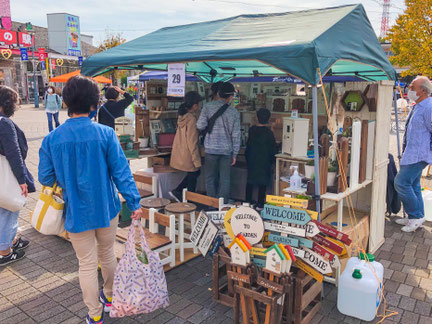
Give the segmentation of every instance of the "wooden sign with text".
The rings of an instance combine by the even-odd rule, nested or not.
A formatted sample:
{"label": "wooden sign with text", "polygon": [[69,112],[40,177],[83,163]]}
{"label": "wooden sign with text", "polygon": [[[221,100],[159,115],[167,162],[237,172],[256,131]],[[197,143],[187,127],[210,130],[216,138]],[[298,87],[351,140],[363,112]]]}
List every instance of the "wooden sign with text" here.
{"label": "wooden sign with text", "polygon": [[244,283],[250,284],[251,282],[251,280],[250,275],[242,274],[230,271],[227,271],[227,273],[228,279]]}
{"label": "wooden sign with text", "polygon": [[316,243],[318,243],[324,247],[329,249],[333,251],[338,254],[340,254],[343,252],[343,248],[337,244],[331,241],[320,235],[316,235],[313,239]]}
{"label": "wooden sign with text", "polygon": [[338,231],[332,227],[330,226],[325,225],[315,220],[313,220],[317,225],[320,231],[330,236],[335,238],[340,241],[348,245],[352,244],[351,243],[351,240],[348,235]]}
{"label": "wooden sign with text", "polygon": [[274,206],[266,204],[261,214],[264,220],[265,219],[285,222],[293,224],[304,225],[311,221],[311,217],[307,212],[303,210]]}
{"label": "wooden sign with text", "polygon": [[276,243],[281,243],[285,245],[287,244],[294,247],[298,247],[299,245],[299,240],[295,238],[283,236],[278,235],[270,233],[268,237],[269,241]]}
{"label": "wooden sign with text", "polygon": [[314,251],[326,258],[330,260],[328,261],[332,261],[334,257],[334,254],[331,253],[327,250],[318,244],[314,242],[312,250]]}
{"label": "wooden sign with text", "polygon": [[299,236],[304,237],[306,236],[306,230],[303,228],[301,228],[290,226],[286,223],[285,223],[278,221],[272,221],[270,222],[265,222],[264,224],[264,228],[269,231],[283,233],[291,235]]}
{"label": "wooden sign with text", "polygon": [[285,292],[284,286],[276,283],[273,281],[268,280],[260,276],[257,279],[257,284],[263,287],[268,289],[272,289],[274,292],[282,294]]}
{"label": "wooden sign with text", "polygon": [[292,198],[278,196],[268,195],[266,197],[266,202],[284,205],[288,205],[305,209],[308,207],[308,200]]}
{"label": "wooden sign with text", "polygon": [[236,235],[241,234],[252,245],[259,243],[262,239],[264,232],[264,226],[263,221],[259,213],[253,209],[249,207],[242,206],[236,209],[233,213],[231,217],[231,228],[235,236]]}
{"label": "wooden sign with text", "polygon": [[331,267],[329,261],[319,254],[307,248],[304,248],[305,254],[303,258],[302,257],[303,261],[318,271],[323,274],[326,274],[332,272]]}
{"label": "wooden sign with text", "polygon": [[323,282],[324,277],[323,275],[307,265],[302,260],[298,258],[296,262],[297,267],[304,271],[304,272],[308,274],[319,282]]}

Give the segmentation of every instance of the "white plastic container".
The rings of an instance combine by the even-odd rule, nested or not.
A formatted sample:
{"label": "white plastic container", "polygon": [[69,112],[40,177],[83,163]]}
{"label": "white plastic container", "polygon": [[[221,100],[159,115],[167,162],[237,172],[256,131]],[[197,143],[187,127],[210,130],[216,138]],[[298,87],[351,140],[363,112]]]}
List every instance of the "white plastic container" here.
{"label": "white plastic container", "polygon": [[428,190],[423,190],[422,193],[423,200],[424,202],[425,220],[428,221],[432,221],[432,191]]}
{"label": "white plastic container", "polygon": [[290,178],[290,189],[293,190],[300,190],[301,188],[301,178],[298,173],[298,166],[294,166],[294,172],[292,176]]}
{"label": "white plastic container", "polygon": [[[374,319],[376,315],[376,311],[381,299],[381,288],[380,283],[377,277],[382,281],[383,277],[383,266],[378,262],[374,261],[373,255],[368,255],[370,260],[369,264],[357,257],[350,258],[344,271],[339,279],[337,307],[339,311],[343,314],[366,321],[370,321]],[[376,274],[372,271],[371,267],[375,268]]]}

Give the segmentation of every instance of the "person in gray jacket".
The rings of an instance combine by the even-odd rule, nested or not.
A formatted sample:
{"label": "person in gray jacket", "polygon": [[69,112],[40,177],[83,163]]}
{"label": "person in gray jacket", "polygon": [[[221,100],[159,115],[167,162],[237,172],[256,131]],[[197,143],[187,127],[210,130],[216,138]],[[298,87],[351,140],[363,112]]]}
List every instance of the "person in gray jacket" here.
{"label": "person in gray jacket", "polygon": [[235,165],[238,152],[239,152],[241,135],[240,128],[240,115],[238,111],[230,105],[235,93],[235,88],[231,83],[225,82],[219,86],[219,99],[208,103],[204,106],[197,123],[197,128],[205,133],[204,147],[206,152],[204,169],[207,194],[212,197],[223,197],[226,204],[230,196],[230,176],[231,166]]}

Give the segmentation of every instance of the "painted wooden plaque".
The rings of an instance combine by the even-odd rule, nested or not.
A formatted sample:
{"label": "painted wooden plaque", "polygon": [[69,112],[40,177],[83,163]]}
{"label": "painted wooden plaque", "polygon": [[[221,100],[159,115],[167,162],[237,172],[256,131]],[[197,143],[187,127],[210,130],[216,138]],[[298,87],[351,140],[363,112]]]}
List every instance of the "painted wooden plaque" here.
{"label": "painted wooden plaque", "polygon": [[269,234],[269,241],[276,243],[278,243],[287,244],[291,246],[297,247],[299,246],[299,242],[298,239],[290,237],[282,236],[274,234]]}
{"label": "painted wooden plaque", "polygon": [[305,238],[300,237],[296,237],[297,240],[298,238],[299,243],[299,247],[303,247],[312,248],[313,246],[313,241],[310,240]]}
{"label": "painted wooden plaque", "polygon": [[203,256],[205,256],[206,255],[218,232],[218,228],[210,221],[209,221],[205,230],[199,242],[198,248]]}
{"label": "painted wooden plaque", "polygon": [[259,243],[262,239],[264,232],[264,226],[263,221],[261,217],[258,212],[253,209],[249,207],[242,206],[235,210],[231,217],[231,227],[234,235],[242,234],[246,240],[252,245]]}
{"label": "painted wooden plaque", "polygon": [[267,195],[266,198],[266,202],[284,205],[289,205],[293,207],[299,207],[305,209],[308,207],[308,200],[293,198],[283,197],[279,196]]}
{"label": "painted wooden plaque", "polygon": [[298,261],[298,258],[304,258],[305,254],[305,251],[301,249],[293,247],[291,247],[293,253],[297,258]]}
{"label": "painted wooden plaque", "polygon": [[335,243],[320,235],[316,235],[313,239],[314,241],[318,243],[324,247],[329,249],[333,251],[338,254],[340,254],[343,252],[343,248],[339,245]]}
{"label": "painted wooden plaque", "polygon": [[266,259],[266,264],[265,268],[276,273],[280,274],[282,270],[282,260],[281,256],[277,253],[276,249],[271,249],[271,250],[267,252]]}
{"label": "painted wooden plaque", "polygon": [[335,238],[340,241],[348,245],[352,244],[351,243],[351,240],[348,235],[338,231],[334,228],[330,226],[325,225],[319,222],[314,220],[313,223],[314,221],[317,225],[320,231],[330,236]]}
{"label": "painted wooden plaque", "polygon": [[302,259],[309,265],[315,269],[319,272],[323,274],[326,274],[332,272],[330,262],[322,256],[315,252],[307,248],[303,248],[305,252],[305,254],[303,258]]}
{"label": "painted wooden plaque", "polygon": [[306,235],[306,231],[304,228],[300,228],[291,226],[286,223],[278,221],[272,221],[270,222],[265,222],[264,225],[265,229],[269,231],[284,233],[297,236],[305,237]]}
{"label": "painted wooden plaque", "polygon": [[198,242],[205,230],[207,224],[209,220],[207,216],[204,212],[201,211],[197,219],[193,228],[190,236],[190,240],[194,245],[198,245]]}
{"label": "painted wooden plaque", "polygon": [[294,224],[303,225],[307,224],[311,219],[310,215],[304,210],[275,206],[266,204],[261,214],[264,219],[279,221],[290,223]]}
{"label": "painted wooden plaque", "polygon": [[324,277],[323,275],[307,265],[301,259],[297,259],[296,264],[298,268],[299,268],[311,276],[319,282],[323,282]]}

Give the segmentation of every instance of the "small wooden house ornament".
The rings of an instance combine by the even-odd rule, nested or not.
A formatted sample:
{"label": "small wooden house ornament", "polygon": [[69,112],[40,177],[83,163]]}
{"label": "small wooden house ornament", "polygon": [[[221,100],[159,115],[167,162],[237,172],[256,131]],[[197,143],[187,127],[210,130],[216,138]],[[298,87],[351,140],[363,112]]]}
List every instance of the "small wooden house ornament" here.
{"label": "small wooden house ornament", "polygon": [[283,265],[282,262],[285,258],[284,254],[283,253],[280,249],[277,244],[275,244],[269,248],[265,251],[266,255],[266,269],[279,274],[282,273],[283,268],[282,270]]}
{"label": "small wooden house ornament", "polygon": [[282,252],[285,258],[282,262],[282,272],[284,273],[288,273],[290,270],[292,263],[292,261],[288,252],[285,248],[282,243],[279,243],[278,246]]}
{"label": "small wooden house ornament", "polygon": [[248,256],[249,252],[247,248],[244,244],[240,239],[236,237],[231,243],[228,247],[230,251],[231,255],[231,262],[239,265],[246,266],[248,262]]}
{"label": "small wooden house ornament", "polygon": [[247,255],[247,261],[249,264],[250,260],[250,251],[252,248],[251,244],[250,244],[242,234],[238,234],[236,237],[245,245],[248,250],[246,253]]}

